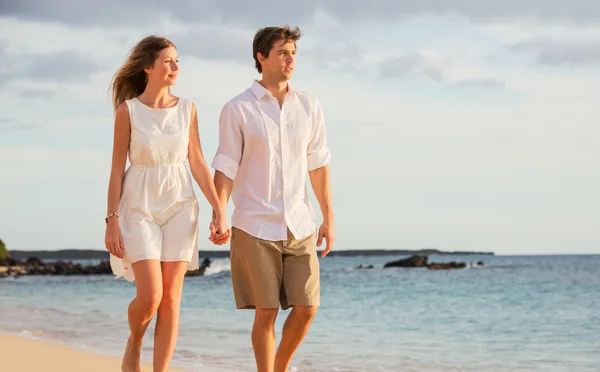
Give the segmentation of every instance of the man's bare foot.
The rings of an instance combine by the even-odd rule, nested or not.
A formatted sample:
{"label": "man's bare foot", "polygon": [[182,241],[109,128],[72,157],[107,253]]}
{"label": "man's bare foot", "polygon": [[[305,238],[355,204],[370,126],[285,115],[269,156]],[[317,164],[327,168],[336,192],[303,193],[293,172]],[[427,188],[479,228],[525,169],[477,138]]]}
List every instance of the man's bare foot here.
{"label": "man's bare foot", "polygon": [[121,367],[121,372],[141,372],[140,362],[141,350],[142,343],[140,342],[136,344],[131,338],[131,335],[128,340]]}

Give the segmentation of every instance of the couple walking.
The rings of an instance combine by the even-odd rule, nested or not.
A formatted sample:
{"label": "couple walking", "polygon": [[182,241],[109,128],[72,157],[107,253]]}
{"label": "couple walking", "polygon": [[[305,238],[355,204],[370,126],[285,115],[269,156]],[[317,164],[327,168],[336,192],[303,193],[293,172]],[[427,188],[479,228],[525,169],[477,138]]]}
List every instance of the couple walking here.
{"label": "couple walking", "polygon": [[[179,70],[177,50],[172,41],[156,36],[146,37],[135,46],[126,62],[116,73],[112,85],[115,114],[114,138],[107,211],[105,245],[111,256],[111,267],[116,276],[135,282],[137,294],[127,309],[130,333],[122,363],[122,372],[140,372],[140,355],[143,336],[151,320],[157,315],[154,338],[154,371],[167,371],[177,340],[183,282],[186,271],[198,268],[198,204],[192,185],[192,176],[213,208],[209,239],[218,246],[230,242],[231,275],[236,308],[255,310],[251,339],[258,372],[286,372],[293,355],[305,336],[319,305],[320,291],[319,266],[316,247],[326,240],[323,258],[331,249],[335,238],[328,166],[330,155],[327,145],[323,113],[318,100],[309,94],[292,88],[289,83],[295,67],[296,43],[301,37],[300,29],[286,27],[264,27],[256,33],[253,42],[253,58],[262,80],[254,80],[249,88],[225,103],[219,119],[219,142],[217,152],[211,164],[215,171],[214,180],[203,156],[198,129],[196,106],[188,99],[171,95],[170,87],[175,84]],[[314,213],[305,188],[307,172],[323,216],[323,222],[317,232]],[[276,346],[274,326],[279,307],[283,309],[293,308],[284,324],[281,342]],[[226,210],[230,195],[234,204],[231,229],[227,225]],[[191,177],[183,163],[188,159]],[[131,165],[125,170],[128,154]]]}

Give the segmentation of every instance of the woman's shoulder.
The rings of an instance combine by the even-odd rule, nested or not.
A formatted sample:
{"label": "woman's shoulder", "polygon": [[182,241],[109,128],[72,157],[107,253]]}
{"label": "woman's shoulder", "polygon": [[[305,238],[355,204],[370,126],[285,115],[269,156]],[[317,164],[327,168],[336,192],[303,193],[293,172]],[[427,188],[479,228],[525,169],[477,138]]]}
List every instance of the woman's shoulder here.
{"label": "woman's shoulder", "polygon": [[118,115],[124,115],[129,116],[130,101],[132,100],[124,100],[117,106],[116,113]]}
{"label": "woman's shoulder", "polygon": [[174,96],[177,100],[177,98],[182,102],[193,103],[193,100],[190,98],[186,96]]}
{"label": "woman's shoulder", "polygon": [[179,105],[187,110],[194,110],[196,106],[195,105],[194,101],[190,98],[185,96],[179,96],[178,105]]}
{"label": "woman's shoulder", "polygon": [[138,101],[138,100],[137,96],[133,97],[123,100],[125,101],[122,102],[126,104],[129,105],[137,101]]}

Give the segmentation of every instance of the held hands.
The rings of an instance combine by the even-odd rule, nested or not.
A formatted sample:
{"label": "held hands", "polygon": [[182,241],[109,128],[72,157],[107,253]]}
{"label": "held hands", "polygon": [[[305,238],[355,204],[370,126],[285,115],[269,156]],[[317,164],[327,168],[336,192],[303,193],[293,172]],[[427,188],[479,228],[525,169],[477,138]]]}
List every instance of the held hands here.
{"label": "held hands", "polygon": [[222,245],[227,243],[229,239],[232,231],[228,229],[225,217],[220,216],[213,219],[209,226],[210,235],[209,238],[210,241],[217,245]]}
{"label": "held hands", "polygon": [[329,253],[333,247],[334,242],[335,238],[335,232],[333,222],[329,223],[323,222],[319,228],[318,235],[317,246],[320,247],[324,238],[326,241],[326,246],[325,250],[321,253],[321,257],[325,257]]}
{"label": "held hands", "polygon": [[107,224],[105,238],[105,245],[107,250],[113,255],[119,258],[123,258],[124,251],[124,247],[122,235],[121,230],[118,224],[117,218],[115,217],[109,219]]}

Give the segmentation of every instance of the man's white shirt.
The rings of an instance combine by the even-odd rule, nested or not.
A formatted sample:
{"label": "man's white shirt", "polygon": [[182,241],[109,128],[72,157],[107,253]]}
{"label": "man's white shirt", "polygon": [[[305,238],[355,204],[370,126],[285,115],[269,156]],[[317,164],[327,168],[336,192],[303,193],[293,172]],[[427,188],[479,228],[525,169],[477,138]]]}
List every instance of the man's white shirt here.
{"label": "man's white shirt", "polygon": [[277,99],[265,88],[255,80],[252,86],[225,104],[219,119],[219,145],[211,166],[233,180],[232,199],[234,206],[232,225],[258,238],[273,241],[287,240],[288,227],[296,239],[304,238],[316,231],[315,215],[307,193],[306,180],[307,171],[315,170],[328,164],[331,158],[326,139],[326,132],[322,109],[317,99],[288,85],[288,89],[281,110]]}

